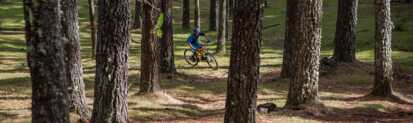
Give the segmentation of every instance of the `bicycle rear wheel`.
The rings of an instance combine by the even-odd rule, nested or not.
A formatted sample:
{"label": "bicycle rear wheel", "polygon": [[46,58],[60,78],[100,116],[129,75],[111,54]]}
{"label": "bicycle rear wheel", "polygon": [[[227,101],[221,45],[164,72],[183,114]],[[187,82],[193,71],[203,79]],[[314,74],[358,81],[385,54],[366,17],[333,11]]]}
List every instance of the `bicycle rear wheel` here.
{"label": "bicycle rear wheel", "polygon": [[199,62],[200,61],[196,58],[193,57],[195,56],[191,49],[186,49],[184,52],[185,61],[192,66],[196,66]]}

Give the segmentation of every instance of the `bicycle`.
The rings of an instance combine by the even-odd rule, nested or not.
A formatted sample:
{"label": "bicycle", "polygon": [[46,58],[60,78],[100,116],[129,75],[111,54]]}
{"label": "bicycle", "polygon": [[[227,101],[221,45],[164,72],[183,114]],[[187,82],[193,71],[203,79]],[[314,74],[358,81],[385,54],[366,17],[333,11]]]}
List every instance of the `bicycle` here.
{"label": "bicycle", "polygon": [[212,53],[208,52],[208,49],[203,46],[202,47],[198,49],[195,53],[191,51],[193,50],[191,49],[186,49],[184,52],[185,61],[193,67],[197,66],[199,62],[204,61],[206,61],[207,62],[209,67],[215,70],[217,70],[219,66],[217,61],[215,57]]}

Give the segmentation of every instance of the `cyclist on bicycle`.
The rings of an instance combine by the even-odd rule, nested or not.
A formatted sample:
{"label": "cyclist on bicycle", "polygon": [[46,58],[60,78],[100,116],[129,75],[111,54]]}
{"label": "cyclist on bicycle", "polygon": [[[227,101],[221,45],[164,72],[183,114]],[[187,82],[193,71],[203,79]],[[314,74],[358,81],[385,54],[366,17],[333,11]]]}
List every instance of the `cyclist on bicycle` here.
{"label": "cyclist on bicycle", "polygon": [[198,50],[203,48],[204,44],[201,44],[198,40],[200,36],[203,36],[208,40],[207,43],[211,42],[210,38],[205,34],[207,33],[201,32],[202,31],[198,28],[197,28],[191,33],[192,34],[188,37],[187,42],[191,48],[193,53],[194,53]]}

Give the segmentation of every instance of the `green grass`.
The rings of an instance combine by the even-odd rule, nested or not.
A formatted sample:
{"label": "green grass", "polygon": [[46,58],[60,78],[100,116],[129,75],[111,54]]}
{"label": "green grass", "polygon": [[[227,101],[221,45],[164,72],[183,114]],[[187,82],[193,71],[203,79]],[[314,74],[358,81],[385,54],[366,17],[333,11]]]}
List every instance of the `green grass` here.
{"label": "green grass", "polygon": [[[147,121],[149,120],[176,119],[207,117],[217,112],[222,112],[223,105],[225,100],[227,68],[229,67],[229,53],[216,56],[221,67],[218,71],[208,69],[206,63],[201,63],[199,67],[193,68],[186,64],[183,58],[183,51],[188,48],[185,41],[191,31],[181,29],[181,1],[176,1],[173,6],[174,22],[175,60],[180,75],[174,75],[173,79],[162,79],[161,86],[165,92],[176,98],[194,103],[190,105],[184,104],[171,105],[169,99],[131,96],[136,90],[134,85],[130,90],[131,95],[129,99],[130,107],[129,114],[132,119]],[[274,75],[278,72],[282,63],[282,46],[284,38],[285,10],[286,0],[271,0],[270,7],[265,8],[264,20],[264,27],[271,27],[264,30],[261,54],[261,72],[263,81],[258,86],[258,103],[273,102],[280,106],[284,105],[288,89],[288,80],[274,79]],[[26,61],[26,48],[23,34],[0,34],[0,98],[3,93],[12,94],[6,96],[31,95],[31,87],[30,78]],[[413,8],[413,4],[393,4],[392,11],[393,20],[398,29],[393,32],[393,60],[409,71],[413,71]],[[363,62],[374,63],[374,7],[373,0],[361,0],[359,7],[359,21],[357,31],[357,43],[358,49],[357,58]],[[332,97],[337,98],[343,98],[352,93],[345,90],[329,90],[325,84],[331,83],[335,86],[356,85],[366,88],[372,84],[373,78],[368,72],[350,68],[321,78],[322,82],[320,88],[322,98]],[[88,104],[92,105],[94,78],[94,61],[91,57],[91,45],[88,26],[88,21],[87,0],[80,0],[79,12],[82,60],[84,68],[84,77],[87,89]],[[324,0],[324,13],[322,25],[322,56],[331,56],[334,43],[334,39],[337,7],[337,0]],[[17,0],[4,4],[0,4],[0,29],[7,30],[20,30],[24,27],[22,7],[22,0]],[[140,30],[132,30],[132,37],[129,62],[130,69],[129,82],[132,86],[139,81],[140,71]],[[274,114],[258,114],[259,119],[270,119],[274,122],[320,122],[319,120],[286,113],[278,113]],[[201,0],[202,30],[208,30],[209,0]],[[378,104],[355,104],[360,107],[380,110],[387,106]],[[326,100],[327,106],[338,107],[348,103],[334,100]],[[9,118],[0,109],[0,122],[5,121],[13,122],[14,118]],[[23,119],[14,122],[28,122],[31,114],[23,114]],[[7,100],[0,100],[0,107],[10,107],[5,105]],[[207,32],[215,38],[216,32]],[[230,41],[227,41],[227,48],[230,49]],[[212,49],[216,47],[212,44],[207,47]]]}

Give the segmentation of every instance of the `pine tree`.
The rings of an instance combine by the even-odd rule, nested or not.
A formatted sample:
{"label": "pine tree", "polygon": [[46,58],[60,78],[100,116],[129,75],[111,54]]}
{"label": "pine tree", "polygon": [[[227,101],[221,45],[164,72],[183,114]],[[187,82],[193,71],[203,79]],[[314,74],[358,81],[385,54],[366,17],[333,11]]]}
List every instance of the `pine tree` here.
{"label": "pine tree", "polygon": [[218,0],[219,2],[219,7],[218,20],[219,18],[218,25],[218,29],[217,46],[216,53],[226,52],[225,45],[226,38],[227,24],[227,0]]}
{"label": "pine tree", "polygon": [[197,28],[201,28],[201,24],[200,11],[200,5],[199,0],[195,0],[194,5],[195,6],[194,9],[194,26]]}
{"label": "pine tree", "polygon": [[356,61],[356,38],[357,30],[356,32],[357,20],[357,16],[358,0],[339,0],[336,28],[335,46],[334,53],[334,60],[337,62],[352,62]]}
{"label": "pine tree", "polygon": [[146,3],[143,5],[143,23],[142,34],[141,57],[141,69],[140,88],[139,92],[140,94],[151,93],[155,92],[159,90],[160,90],[159,81],[159,70],[160,70],[159,66],[160,60],[159,51],[159,40],[158,36],[156,32],[156,22],[158,18],[160,13],[156,10],[151,7],[158,7],[156,6],[150,6],[153,5],[159,5],[159,0],[148,0],[148,2],[152,5],[150,5]]}
{"label": "pine tree", "polygon": [[68,89],[69,81],[67,80],[64,57],[65,57],[64,50],[64,41],[61,22],[62,18],[60,3],[60,1],[54,0],[24,0],[25,27],[28,53],[28,62],[32,84],[32,123],[69,123],[69,106]]}
{"label": "pine tree", "polygon": [[262,40],[262,21],[263,9],[261,6],[261,0],[239,0],[234,3],[234,26],[232,40],[232,42],[229,75],[228,76],[227,96],[225,108],[225,114],[224,123],[253,123],[256,121],[255,112],[257,93],[256,92],[259,79],[260,59],[260,44]]}
{"label": "pine tree", "polygon": [[95,97],[94,101],[92,119],[92,123],[128,123],[128,105],[127,101],[128,93],[128,57],[130,36],[129,29],[130,23],[129,0],[100,0],[98,3],[98,13],[99,17],[98,22],[99,24],[96,61],[95,88],[94,93]]}
{"label": "pine tree", "polygon": [[293,108],[303,104],[309,104],[318,103],[318,91],[319,69],[321,34],[322,1],[323,0],[315,0],[311,1],[301,0],[287,0],[287,19],[286,21],[287,25],[286,35],[290,50],[291,56],[291,63],[290,86],[286,106],[288,108],[292,107]]}
{"label": "pine tree", "polygon": [[209,18],[209,27],[210,31],[216,31],[217,23],[216,25],[217,17],[217,0],[210,0],[210,10],[209,15],[210,13]]}
{"label": "pine tree", "polygon": [[163,14],[164,12],[164,20],[162,26],[162,36],[160,40],[160,50],[161,55],[160,64],[160,72],[165,73],[175,73],[176,71],[175,63],[174,58],[174,52],[173,33],[173,22],[172,9],[173,1],[171,0],[162,0],[161,3],[161,10]]}
{"label": "pine tree", "polygon": [[391,84],[393,80],[393,76],[392,63],[391,52],[392,54],[391,44],[393,24],[391,18],[391,0],[375,0],[375,14],[376,18],[375,22],[376,26],[375,38],[376,42],[375,47],[375,83],[371,95],[383,97],[388,97],[393,96],[393,92]]}
{"label": "pine tree", "polygon": [[141,20],[142,16],[142,5],[141,0],[135,0],[135,10],[133,22],[133,29],[136,29],[141,28],[142,18]]}
{"label": "pine tree", "polygon": [[80,115],[81,119],[86,120],[90,119],[89,113],[86,102],[85,91],[85,85],[83,79],[83,69],[81,61],[80,44],[79,32],[78,23],[78,13],[77,0],[61,0],[62,18],[62,32],[66,43],[64,44],[65,48],[65,64],[69,90],[70,109],[71,111]]}
{"label": "pine tree", "polygon": [[185,29],[189,29],[190,27],[190,0],[182,0],[183,2],[183,8],[182,12],[183,10],[182,21],[182,28]]}

